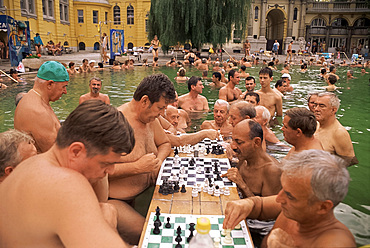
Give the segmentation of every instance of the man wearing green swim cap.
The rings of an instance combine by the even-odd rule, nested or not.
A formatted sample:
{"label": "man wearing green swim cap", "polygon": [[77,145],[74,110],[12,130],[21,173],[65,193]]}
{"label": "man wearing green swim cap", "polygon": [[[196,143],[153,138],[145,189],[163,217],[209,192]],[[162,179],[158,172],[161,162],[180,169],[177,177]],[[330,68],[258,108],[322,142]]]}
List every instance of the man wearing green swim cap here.
{"label": "man wearing green swim cap", "polygon": [[21,100],[17,106],[14,117],[14,128],[18,130],[23,131],[29,134],[34,138],[36,147],[39,153],[46,152],[54,144],[58,131],[60,127],[60,123],[58,119],[50,105],[50,101],[54,102],[61,98],[62,94],[68,94],[66,89],[69,79],[69,75],[65,67],[61,63],[54,61],[47,61],[40,67],[33,87]]}

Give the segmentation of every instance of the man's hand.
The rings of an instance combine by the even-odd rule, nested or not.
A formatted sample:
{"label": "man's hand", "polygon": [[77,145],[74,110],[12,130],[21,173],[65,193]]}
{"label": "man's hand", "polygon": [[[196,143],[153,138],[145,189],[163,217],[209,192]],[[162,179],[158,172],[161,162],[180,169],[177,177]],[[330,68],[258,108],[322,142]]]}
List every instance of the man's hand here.
{"label": "man's hand", "polygon": [[218,138],[220,134],[218,130],[210,129],[205,129],[207,130],[203,130],[200,132],[205,132],[205,137],[210,139],[213,140],[214,140]]}
{"label": "man's hand", "polygon": [[138,172],[141,173],[146,173],[157,172],[159,169],[161,165],[161,161],[152,153],[148,153],[150,154],[146,154],[140,158],[137,162],[139,165]]}
{"label": "man's hand", "polygon": [[275,228],[277,229],[273,229],[270,233],[267,240],[267,247],[270,248],[287,248],[296,247],[293,240],[292,236],[283,230],[279,228]]}
{"label": "man's hand", "polygon": [[243,220],[246,219],[253,209],[254,207],[254,203],[252,200],[248,199],[241,199],[243,200],[239,200],[228,202],[225,211],[225,218],[223,224],[223,228],[226,229],[232,229]]}
{"label": "man's hand", "polygon": [[231,181],[235,183],[239,186],[244,186],[245,184],[245,183],[237,168],[231,168],[224,174],[220,176],[222,177],[226,177]]}

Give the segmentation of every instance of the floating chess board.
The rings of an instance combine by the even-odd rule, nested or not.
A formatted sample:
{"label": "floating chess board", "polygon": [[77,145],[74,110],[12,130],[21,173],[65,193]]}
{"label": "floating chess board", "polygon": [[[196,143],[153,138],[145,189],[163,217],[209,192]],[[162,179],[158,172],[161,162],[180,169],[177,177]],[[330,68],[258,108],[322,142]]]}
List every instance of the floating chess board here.
{"label": "floating chess board", "polygon": [[[194,158],[195,162],[195,166],[190,166],[188,162],[192,159],[188,157],[167,157],[162,164],[156,184],[161,186],[166,178],[170,182],[173,174],[179,177],[183,176],[184,184],[187,187],[192,187],[198,184],[203,184],[206,178],[211,178],[214,182],[218,175],[214,172],[214,163],[216,162],[218,165],[218,170],[220,171],[220,175],[225,174],[230,167],[229,159],[225,158]],[[237,185],[226,178],[228,177],[224,177],[221,181],[216,181],[215,183],[220,186],[235,187]],[[183,166],[185,170],[185,174],[181,174],[180,171],[181,166]],[[177,164],[176,166],[175,159],[177,159]],[[210,171],[207,174],[207,168]]]}
{"label": "floating chess board", "polygon": [[[160,227],[160,234],[153,234],[154,226],[154,221],[156,217],[153,211],[150,216],[143,241],[142,248],[173,248],[177,243],[175,239],[177,235],[176,231],[179,225],[181,228],[181,234],[182,240],[180,243],[184,248],[188,248],[187,238],[190,234],[189,228],[191,223],[197,223],[197,218],[202,217],[206,217],[210,220],[211,226],[210,235],[213,239],[217,237],[221,240],[219,247],[222,248],[246,248],[253,247],[248,231],[244,221],[241,222],[241,229],[235,229],[231,231],[232,244],[224,245],[224,236],[221,235],[222,227],[224,216],[220,215],[205,215],[171,214],[161,214],[159,217],[162,223]],[[171,228],[164,227],[167,222],[167,217],[170,217]],[[194,230],[194,237],[196,233]]]}

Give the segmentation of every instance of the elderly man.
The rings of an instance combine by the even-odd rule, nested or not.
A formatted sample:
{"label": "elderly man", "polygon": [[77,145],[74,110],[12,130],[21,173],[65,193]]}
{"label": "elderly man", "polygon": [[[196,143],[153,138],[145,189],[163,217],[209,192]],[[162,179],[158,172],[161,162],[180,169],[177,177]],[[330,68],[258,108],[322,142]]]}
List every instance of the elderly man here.
{"label": "elderly man", "polygon": [[255,107],[256,111],[256,115],[255,119],[262,127],[264,136],[264,140],[267,142],[275,144],[280,142],[279,140],[269,127],[267,126],[269,122],[271,115],[270,117],[270,113],[266,107],[262,106],[257,106]]}
{"label": "elderly man", "polygon": [[286,73],[282,74],[281,78],[283,81],[284,82],[287,84],[286,87],[286,92],[291,92],[295,89],[290,85],[291,79],[291,77],[289,73]]}
{"label": "elderly man", "polygon": [[215,102],[213,112],[214,116],[214,120],[207,120],[202,123],[201,128],[202,129],[212,129],[219,130],[221,134],[222,135],[227,138],[231,137],[232,130],[232,126],[231,125],[228,121],[229,111],[230,106],[229,103],[224,100],[219,99]]}
{"label": "elderly man", "polygon": [[[170,102],[175,100],[175,90],[171,81],[165,74],[153,74],[143,79],[137,88],[131,101],[120,106],[118,110],[123,113],[134,130],[135,136],[135,145],[132,153],[121,158],[122,164],[118,164],[115,169],[113,174],[109,177],[109,191],[110,202],[115,205],[118,211],[118,229],[121,235],[124,235],[127,230],[131,230],[132,234],[130,238],[138,241],[144,224],[145,219],[130,206],[134,204],[134,199],[142,192],[155,183],[163,160],[168,156],[171,150],[171,145],[169,140],[158,119],[161,113],[167,106]],[[127,215],[130,219],[129,223],[136,223],[135,225],[127,226]]]}
{"label": "elderly man", "polygon": [[90,184],[98,181],[114,171],[115,164],[120,161],[121,156],[130,153],[134,144],[133,131],[124,116],[115,108],[100,101],[86,101],[75,109],[67,118],[60,129],[54,145],[45,153],[25,160],[1,183],[0,192],[0,247],[129,247],[121,239],[115,229],[117,219],[114,207],[109,204],[100,204]]}
{"label": "elderly man", "polygon": [[30,135],[35,141],[35,145],[39,153],[40,152],[45,152],[53,146],[60,126],[60,122],[52,109],[49,102],[57,101],[63,94],[67,94],[67,87],[69,79],[69,75],[66,69],[61,63],[54,61],[47,61],[40,67],[35,80],[33,88],[24,96],[17,106],[14,116],[14,128],[18,130],[23,131]]}
{"label": "elderly man", "polygon": [[308,99],[307,101],[308,107],[311,112],[314,112],[314,109],[316,105],[316,100],[319,93],[320,92],[310,92],[308,95]]}
{"label": "elderly man", "polygon": [[283,122],[283,126],[281,129],[283,132],[284,138],[287,142],[293,146],[285,158],[288,158],[294,153],[300,152],[304,150],[308,150],[312,149],[323,150],[321,143],[318,139],[314,137],[314,132],[315,134],[317,124],[316,119],[313,113],[305,108],[296,108],[298,107],[287,110]]}
{"label": "elderly man", "polygon": [[188,87],[189,93],[183,95],[178,98],[179,102],[178,104],[180,108],[185,110],[188,111],[208,111],[209,109],[208,102],[207,98],[201,95],[202,91],[204,87],[200,77],[192,76],[188,81]]}
{"label": "elderly man", "polygon": [[265,152],[262,147],[263,133],[261,126],[255,121],[250,119],[248,120],[244,120],[240,122],[234,127],[232,136],[233,140],[232,145],[233,150],[237,153],[239,160],[238,168],[230,168],[226,174],[221,175],[236,183],[244,197],[251,197],[256,195],[263,196],[275,195],[281,190],[280,177],[280,170],[278,167],[278,162]]}
{"label": "elderly man", "polygon": [[97,77],[92,77],[94,78],[91,78],[89,83],[90,93],[87,93],[81,96],[79,100],[79,104],[87,100],[93,99],[98,100],[100,100],[107,104],[110,104],[110,100],[108,95],[100,93],[101,87],[102,87],[102,83],[101,79]]}
{"label": "elderly man", "polygon": [[15,168],[18,164],[28,158],[37,154],[36,146],[35,148],[34,144],[34,140],[28,135],[22,132],[12,129],[14,130],[9,130],[0,134],[0,182],[2,182]]}
{"label": "elderly man", "polygon": [[[267,239],[267,247],[357,247],[353,236],[346,226],[337,220],[334,214],[334,207],[338,205],[344,198],[347,194],[350,176],[342,160],[335,156],[330,155],[328,152],[317,150],[305,150],[292,156],[283,162],[281,181],[282,189],[277,196],[263,197],[256,197],[230,202],[227,205],[225,212],[224,228],[232,228],[245,218],[262,219],[277,219],[272,231]],[[266,239],[262,247],[266,247]]]}
{"label": "elderly man", "polygon": [[235,86],[238,85],[240,80],[240,75],[237,71],[233,70],[230,70],[228,73],[228,78],[229,80],[226,86],[222,87],[219,91],[219,98],[228,102],[231,103],[238,100],[243,92],[238,88]]}
{"label": "elderly man", "polygon": [[325,151],[327,151],[335,155],[339,156],[347,162],[347,166],[353,165],[359,163],[355,155],[352,143],[350,136],[348,132],[341,124],[336,118],[336,114],[338,110],[340,105],[340,101],[338,97],[333,93],[327,92],[323,92],[318,94],[314,111],[316,118],[320,125],[318,129],[315,134],[315,136],[321,143]]}
{"label": "elderly man", "polygon": [[231,105],[229,112],[229,122],[234,128],[236,124],[245,119],[252,119],[256,117],[256,112],[255,107],[251,104],[245,101],[239,101],[241,102],[237,102]]}

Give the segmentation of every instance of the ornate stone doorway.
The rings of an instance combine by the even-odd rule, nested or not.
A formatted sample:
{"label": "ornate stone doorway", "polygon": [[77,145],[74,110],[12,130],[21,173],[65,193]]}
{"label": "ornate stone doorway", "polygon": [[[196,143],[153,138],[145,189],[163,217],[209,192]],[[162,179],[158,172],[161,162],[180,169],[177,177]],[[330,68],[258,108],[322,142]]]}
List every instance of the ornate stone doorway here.
{"label": "ornate stone doorway", "polygon": [[266,37],[267,41],[266,50],[270,51],[272,48],[274,41],[277,40],[280,44],[279,50],[279,54],[282,54],[283,44],[284,37],[286,28],[286,20],[285,15],[281,9],[276,8],[269,11],[266,17]]}

